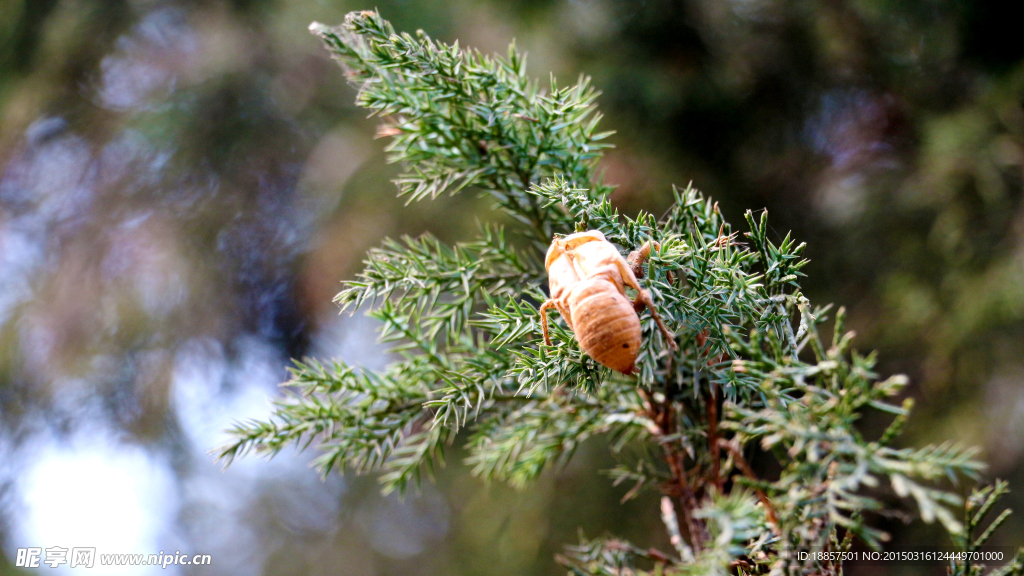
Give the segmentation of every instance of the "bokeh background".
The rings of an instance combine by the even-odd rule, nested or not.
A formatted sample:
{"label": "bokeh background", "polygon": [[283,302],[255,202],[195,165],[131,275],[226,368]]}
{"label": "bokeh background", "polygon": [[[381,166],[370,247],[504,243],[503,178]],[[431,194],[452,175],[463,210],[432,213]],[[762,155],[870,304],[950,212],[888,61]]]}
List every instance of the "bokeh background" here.
{"label": "bokeh background", "polygon": [[[550,558],[582,530],[590,537],[612,532],[644,545],[664,543],[653,495],[622,506],[620,489],[596,472],[610,464],[601,442],[589,443],[570,464],[523,493],[469,478],[454,449],[436,483],[405,499],[379,496],[373,478],[319,478],[306,465],[313,455],[287,452],[270,462],[251,456],[222,471],[209,454],[233,419],[266,416],[290,358],[309,355],[380,367],[388,361],[368,318],[338,314],[330,299],[381,237],[430,231],[451,242],[468,236],[489,214],[489,202],[466,195],[403,207],[388,179],[394,175],[342,75],[306,29],[311,20],[337,24],[347,11],[375,6],[346,0],[0,0],[0,574],[17,574],[12,557],[19,546],[97,546],[100,552],[211,553],[212,567],[105,570],[111,574],[454,574],[535,575],[560,573]],[[992,0],[374,0],[396,27],[500,53],[513,37],[528,53],[535,77],[593,75],[617,148],[603,160],[620,210],[661,212],[670,202],[670,184],[693,184],[715,197],[734,223],[746,208],[768,208],[774,230],[809,242],[806,290],[814,301],[846,304],[861,350],[879,349],[881,373],[907,372],[918,407],[906,443],[960,441],[981,446],[991,477],[1007,478],[1016,492],[1007,504],[1024,510],[1024,49],[1018,20]],[[934,527],[880,519],[901,544],[944,544]],[[1024,544],[1024,515],[1004,528],[998,544]]]}

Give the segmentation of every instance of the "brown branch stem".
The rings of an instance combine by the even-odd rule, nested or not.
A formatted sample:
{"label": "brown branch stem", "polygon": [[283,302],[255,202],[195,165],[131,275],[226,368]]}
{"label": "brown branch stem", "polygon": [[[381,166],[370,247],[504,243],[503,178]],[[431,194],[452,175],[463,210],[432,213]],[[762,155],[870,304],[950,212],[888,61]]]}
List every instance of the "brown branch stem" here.
{"label": "brown branch stem", "polygon": [[[669,493],[679,498],[683,521],[686,526],[690,542],[696,554],[702,551],[706,540],[705,528],[702,522],[692,514],[698,506],[696,494],[690,483],[689,476],[685,467],[685,452],[675,445],[675,441],[662,443],[665,453],[665,459],[669,467],[672,478],[669,487]],[[639,390],[647,415],[656,424],[651,433],[660,438],[668,438],[677,433],[676,419],[669,400],[662,402],[656,402],[646,390]]]}
{"label": "brown branch stem", "polygon": [[[759,479],[742,454],[742,452],[736,443],[720,439],[718,445],[730,451],[733,456],[737,466],[743,473],[746,477],[754,482],[759,482]],[[771,502],[766,493],[761,489],[755,486],[754,489],[765,509],[767,518],[777,533],[779,532],[778,518]]]}

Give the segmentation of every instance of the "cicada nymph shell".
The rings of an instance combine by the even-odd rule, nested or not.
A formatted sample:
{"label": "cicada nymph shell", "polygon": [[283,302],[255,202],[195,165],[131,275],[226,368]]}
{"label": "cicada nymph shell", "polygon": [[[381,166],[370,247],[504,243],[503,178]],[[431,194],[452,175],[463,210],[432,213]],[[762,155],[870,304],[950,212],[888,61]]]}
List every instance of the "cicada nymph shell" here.
{"label": "cicada nymph shell", "polygon": [[[548,308],[555,307],[574,333],[582,349],[599,363],[624,374],[632,373],[641,342],[641,326],[636,310],[638,303],[649,308],[671,347],[675,349],[674,337],[663,324],[654,307],[649,293],[641,288],[635,276],[621,255],[600,231],[592,230],[571,235],[553,241],[548,251],[545,263],[549,277],[550,299],[543,304],[540,310],[545,341],[550,345],[546,314]],[[637,302],[631,302],[625,295],[626,285],[638,291]]]}

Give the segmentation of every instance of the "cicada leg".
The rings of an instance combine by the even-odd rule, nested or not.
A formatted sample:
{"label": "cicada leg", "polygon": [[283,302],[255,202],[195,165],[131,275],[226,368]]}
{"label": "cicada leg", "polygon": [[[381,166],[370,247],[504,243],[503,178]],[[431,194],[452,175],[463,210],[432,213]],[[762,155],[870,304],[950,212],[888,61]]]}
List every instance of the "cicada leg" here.
{"label": "cicada leg", "polygon": [[[630,253],[626,260],[637,279],[644,277],[643,265],[650,255],[652,249],[652,245],[659,250],[661,249],[660,243],[652,240],[649,240],[642,245],[640,249]],[[649,275],[653,275],[653,264],[649,264]]]}
{"label": "cicada leg", "polygon": [[635,308],[637,303],[641,303],[649,309],[660,330],[671,348],[674,350],[678,349],[674,336],[666,327],[658,314],[652,298],[648,291],[640,287],[638,280],[624,260],[620,259],[616,260],[616,265],[619,269],[623,279],[624,284],[638,291],[637,299],[633,302]]}
{"label": "cicada leg", "polygon": [[552,344],[549,335],[548,324],[546,312],[549,308],[556,307],[555,301],[553,299],[549,299],[542,304],[539,310],[541,321],[544,340],[546,345],[551,346]]}

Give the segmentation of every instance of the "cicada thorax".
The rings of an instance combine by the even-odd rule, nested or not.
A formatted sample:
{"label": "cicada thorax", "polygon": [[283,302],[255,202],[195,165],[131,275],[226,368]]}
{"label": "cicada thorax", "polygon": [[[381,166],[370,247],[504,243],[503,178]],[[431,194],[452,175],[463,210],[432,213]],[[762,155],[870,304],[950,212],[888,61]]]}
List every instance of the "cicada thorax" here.
{"label": "cicada thorax", "polygon": [[573,324],[572,328],[582,349],[595,360],[603,365],[625,374],[631,374],[640,347],[641,337],[640,321],[631,303],[616,284],[602,277],[583,279],[570,290],[567,299]]}
{"label": "cicada thorax", "polygon": [[621,268],[617,265],[621,261],[625,267],[625,261],[614,245],[606,241],[591,241],[587,242],[578,242],[570,253],[579,278],[590,278],[600,275],[605,276],[621,287],[623,283],[623,279],[621,275]]}
{"label": "cicada thorax", "polygon": [[548,272],[550,297],[562,317],[570,329],[574,328],[569,307],[565,304],[565,299],[571,289],[578,284],[580,280],[571,257],[568,253],[553,246],[548,251],[545,265]]}

